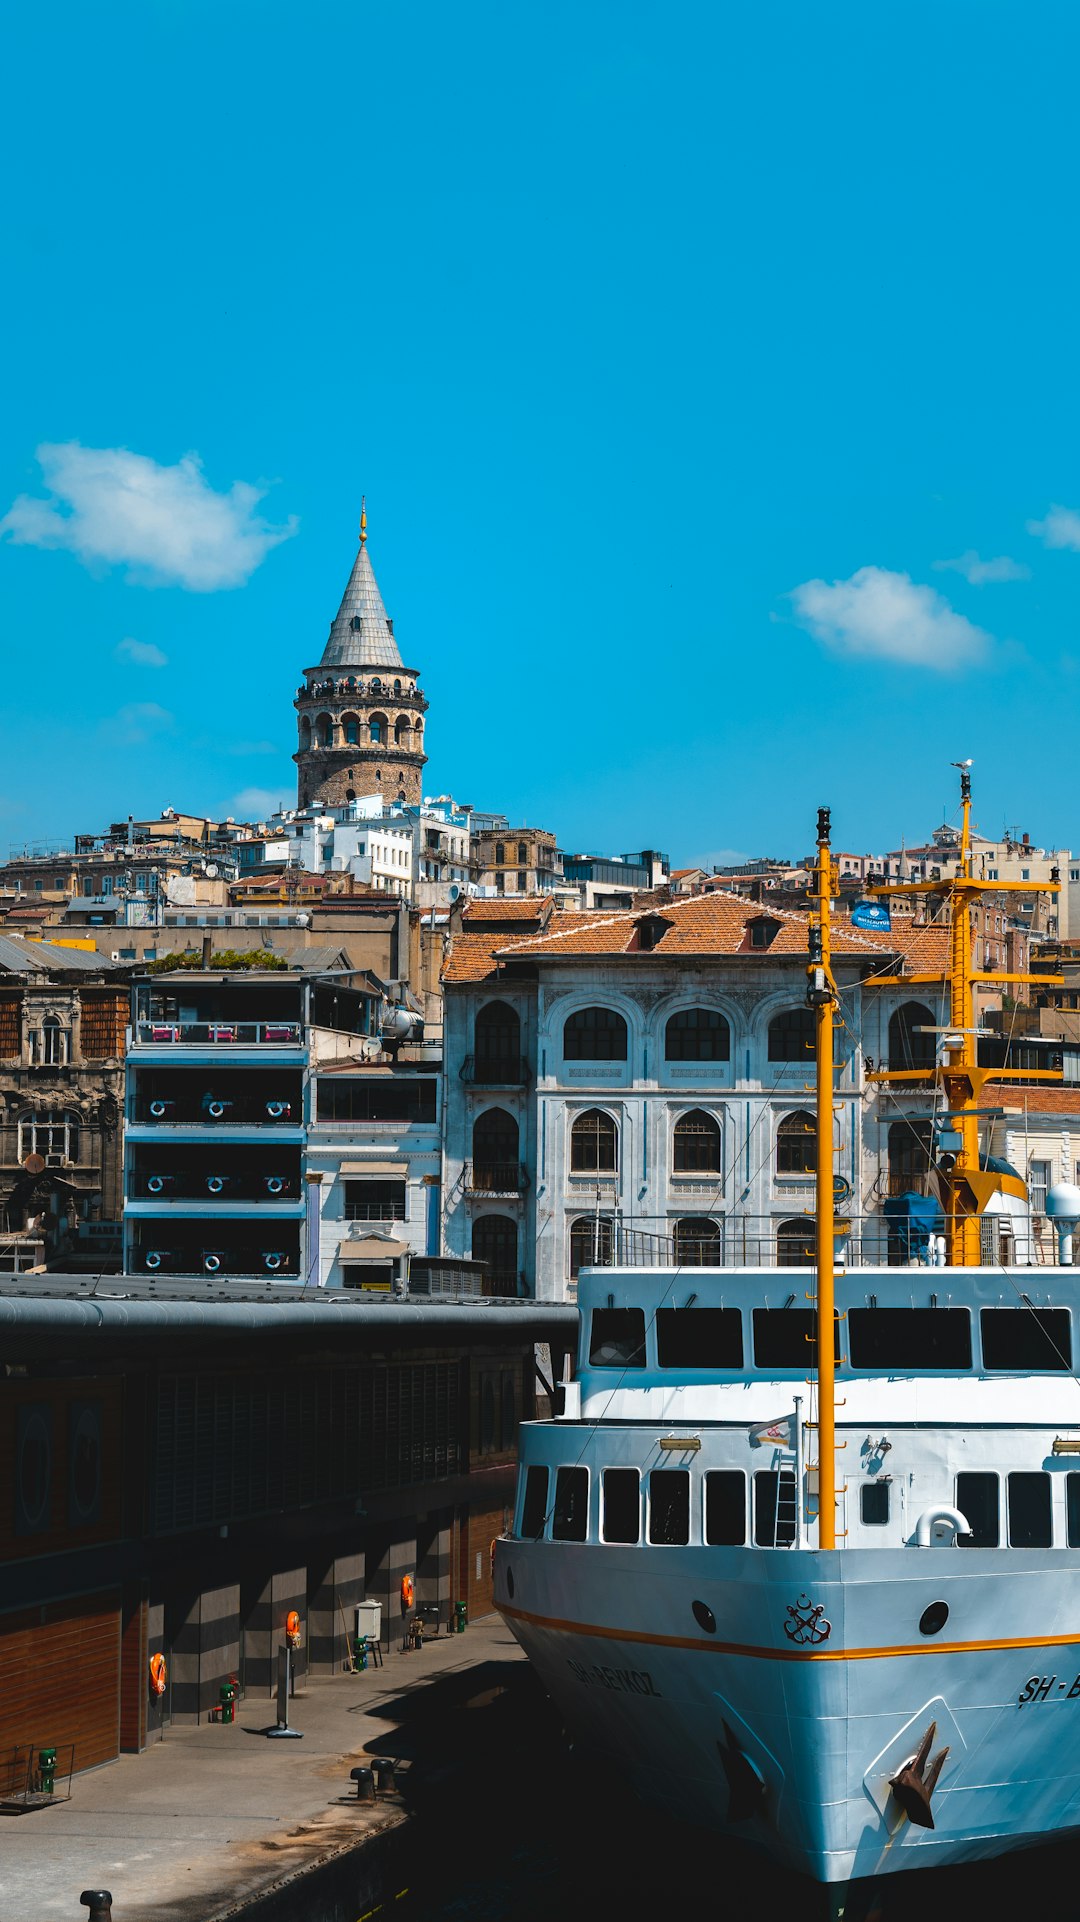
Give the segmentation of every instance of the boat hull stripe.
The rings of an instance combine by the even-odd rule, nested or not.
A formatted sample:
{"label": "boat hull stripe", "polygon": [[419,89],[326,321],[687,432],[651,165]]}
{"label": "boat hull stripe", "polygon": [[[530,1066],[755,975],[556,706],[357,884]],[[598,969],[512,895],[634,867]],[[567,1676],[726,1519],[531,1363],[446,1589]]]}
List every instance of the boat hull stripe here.
{"label": "boat hull stripe", "polygon": [[828,1662],[884,1659],[896,1657],[1071,1646],[1080,1644],[1080,1632],[1046,1636],[946,1642],[931,1640],[917,1644],[859,1648],[816,1649],[774,1648],[693,1637],[666,1636],[539,1615],[505,1603],[495,1603],[498,1612],[507,1618],[552,1631],[620,1642],[691,1650],[707,1654],[722,1654],[782,1662]]}

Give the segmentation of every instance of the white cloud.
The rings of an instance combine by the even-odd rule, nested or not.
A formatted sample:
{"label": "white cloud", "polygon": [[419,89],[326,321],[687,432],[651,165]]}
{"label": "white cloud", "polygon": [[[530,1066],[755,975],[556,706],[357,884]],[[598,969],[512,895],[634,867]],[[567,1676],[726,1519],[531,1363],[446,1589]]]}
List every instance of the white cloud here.
{"label": "white cloud", "polygon": [[983,560],[977,552],[969,549],[956,558],[933,562],[936,571],[954,571],[962,575],[970,584],[978,586],[986,584],[1024,580],[1030,578],[1030,568],[1005,555],[993,559]]}
{"label": "white cloud", "polygon": [[156,668],[164,668],[168,663],[168,656],[155,644],[142,642],[131,637],[125,637],[117,645],[114,651],[117,658],[137,666]]}
{"label": "white cloud", "polygon": [[174,731],[175,723],[173,713],[155,702],[138,702],[124,705],[114,715],[106,717],[99,723],[98,732],[106,743],[120,747],[143,745],[158,736]]}
{"label": "white cloud", "polygon": [[1043,521],[1029,520],[1026,525],[1028,532],[1042,540],[1045,546],[1050,548],[1080,551],[1080,512],[1054,503]]}
{"label": "white cloud", "polygon": [[72,443],[39,446],[37,455],[51,500],[20,496],[0,523],[0,532],[18,544],[69,549],[84,561],[128,566],[133,577],[147,584],[176,584],[204,593],[244,584],[272,548],[296,531],[295,517],[282,527],[271,527],[254,513],[263,491],[238,481],[225,493],[215,492],[205,479],[198,456],[188,453],[172,468],[123,448],[93,449]]}
{"label": "white cloud", "polygon": [[959,614],[933,588],[913,583],[908,575],[870,566],[861,568],[847,580],[834,582],[811,580],[793,590],[791,596],[799,621],[820,641],[840,654],[911,664],[946,672],[969,666],[986,657],[993,638]]}
{"label": "white cloud", "polygon": [[296,805],[287,788],[283,791],[251,786],[237,793],[228,804],[228,812],[237,820],[261,820],[274,813],[282,806]]}

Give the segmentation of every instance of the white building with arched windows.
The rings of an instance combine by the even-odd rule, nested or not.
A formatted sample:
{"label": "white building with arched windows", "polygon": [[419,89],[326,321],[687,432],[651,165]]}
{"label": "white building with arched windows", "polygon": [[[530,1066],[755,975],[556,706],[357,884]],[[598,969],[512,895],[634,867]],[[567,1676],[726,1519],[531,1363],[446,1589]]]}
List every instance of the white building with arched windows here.
{"label": "white building with arched windows", "polygon": [[[445,1080],[442,1215],[445,1252],[487,1261],[496,1292],[572,1298],[579,1268],[595,1261],[676,1257],[680,1265],[805,1264],[812,1239],[815,1174],[813,1017],[806,1005],[807,930],[805,917],[715,892],[638,912],[560,913],[545,899],[469,903],[453,936],[445,971]],[[886,1256],[885,1198],[925,1176],[931,1105],[940,993],[904,983],[905,974],[945,966],[944,930],[920,927],[885,938],[841,924],[834,932],[834,969],[842,999],[836,1056],[834,1163],[838,1210]],[[909,1066],[913,1080],[901,1101],[869,1080],[873,1064]]]}

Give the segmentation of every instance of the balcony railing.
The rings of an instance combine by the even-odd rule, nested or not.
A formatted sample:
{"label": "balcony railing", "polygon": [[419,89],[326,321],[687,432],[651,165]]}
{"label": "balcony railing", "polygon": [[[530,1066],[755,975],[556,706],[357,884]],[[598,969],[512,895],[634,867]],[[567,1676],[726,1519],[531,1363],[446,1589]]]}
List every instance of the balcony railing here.
{"label": "balcony railing", "polygon": [[487,1195],[516,1196],[524,1193],[529,1183],[528,1171],[517,1162],[483,1162],[473,1161],[466,1164],[465,1183],[467,1192]]}
{"label": "balcony railing", "polygon": [[[604,1213],[581,1218],[570,1244],[571,1280],[580,1268],[616,1266],[638,1268],[814,1268],[815,1225],[810,1213],[765,1217],[717,1212],[701,1219],[697,1234],[676,1234],[672,1221],[641,1220]],[[943,1251],[944,1217],[940,1217],[932,1234],[919,1220],[888,1219],[883,1213],[837,1217],[834,1250],[838,1266],[935,1266]],[[983,1216],[980,1221],[981,1261],[986,1264],[1014,1266],[1057,1266],[1059,1261],[1058,1238],[1037,1217],[1029,1224],[1017,1217]]]}
{"label": "balcony railing", "polygon": [[460,1071],[460,1079],[467,1085],[491,1088],[525,1087],[531,1078],[530,1065],[524,1057],[515,1057],[499,1059],[472,1055],[465,1058]]}
{"label": "balcony railing", "polygon": [[298,1046],[302,1037],[301,1023],[287,1021],[255,1022],[151,1020],[137,1021],[135,1028],[136,1044],[147,1046],[173,1045],[182,1046]]}

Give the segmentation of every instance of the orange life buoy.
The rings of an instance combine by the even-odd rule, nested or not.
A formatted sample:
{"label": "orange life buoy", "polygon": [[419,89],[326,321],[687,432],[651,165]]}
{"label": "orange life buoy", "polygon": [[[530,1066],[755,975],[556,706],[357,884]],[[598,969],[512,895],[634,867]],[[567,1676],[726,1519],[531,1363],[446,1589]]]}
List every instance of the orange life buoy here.
{"label": "orange life buoy", "polygon": [[411,1574],[406,1574],[401,1581],[401,1602],[403,1611],[408,1611],[413,1607],[415,1594],[414,1580]]}
{"label": "orange life buoy", "polygon": [[150,1686],[153,1693],[160,1697],[165,1694],[167,1683],[167,1667],[164,1655],[159,1652],[151,1655],[149,1663]]}
{"label": "orange life buoy", "polygon": [[295,1647],[299,1646],[301,1625],[299,1613],[294,1609],[287,1613],[285,1628],[286,1638],[290,1646]]}

